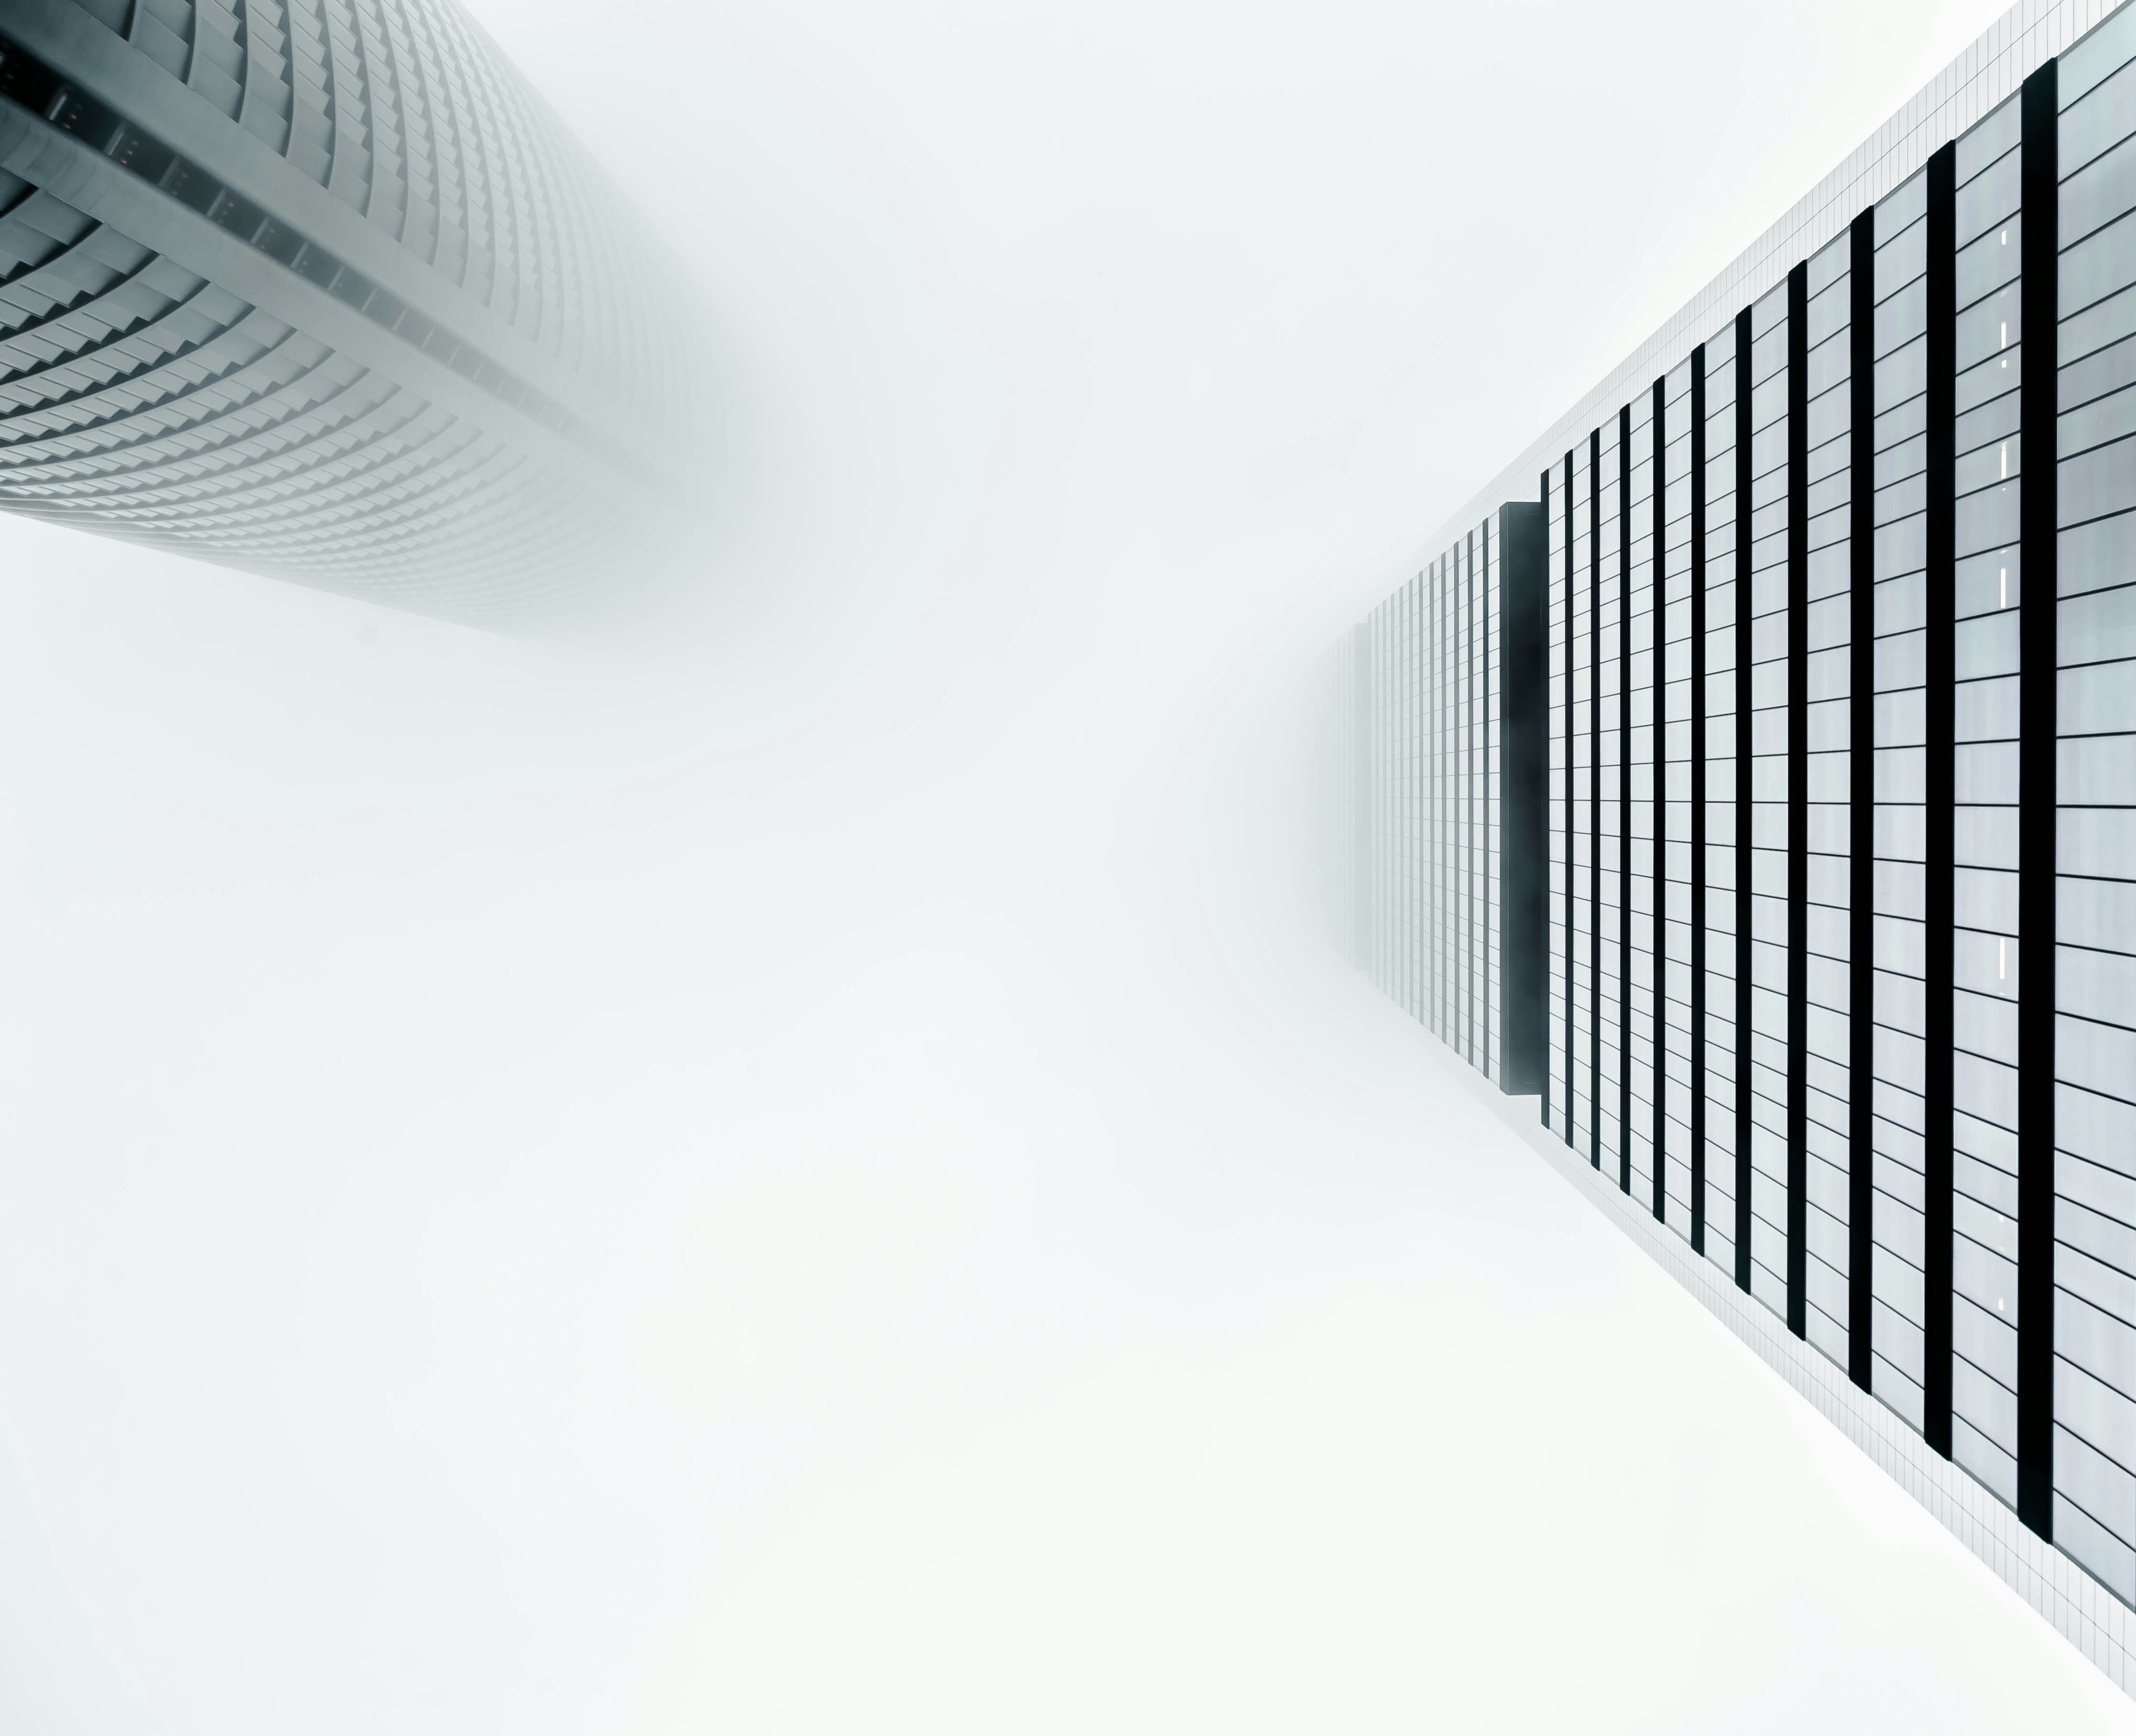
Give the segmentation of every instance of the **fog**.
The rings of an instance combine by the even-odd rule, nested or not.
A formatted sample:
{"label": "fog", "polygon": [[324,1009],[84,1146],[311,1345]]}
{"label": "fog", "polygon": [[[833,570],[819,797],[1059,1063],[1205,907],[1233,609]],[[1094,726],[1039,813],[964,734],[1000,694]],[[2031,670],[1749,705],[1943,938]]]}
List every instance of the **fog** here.
{"label": "fog", "polygon": [[1442,1050],[1336,957],[1314,895],[1315,730],[1325,654],[1457,505],[1993,18],[1992,3],[1233,7],[1112,0],[1044,8],[934,0],[478,0],[473,10],[687,262],[716,355],[703,515],[672,595],[573,638],[510,639],[0,518],[0,1731],[48,1736],[744,1731],[2072,1731],[2128,1728],[2128,1701],[1541,1161]]}

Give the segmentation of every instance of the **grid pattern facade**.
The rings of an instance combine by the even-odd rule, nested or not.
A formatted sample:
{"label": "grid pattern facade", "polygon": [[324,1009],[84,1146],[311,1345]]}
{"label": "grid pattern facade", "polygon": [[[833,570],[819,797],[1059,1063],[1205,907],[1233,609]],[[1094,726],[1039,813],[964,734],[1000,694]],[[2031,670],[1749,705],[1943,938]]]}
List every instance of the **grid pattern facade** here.
{"label": "grid pattern facade", "polygon": [[2054,1109],[2056,1173],[2054,1525],[2056,1538],[2127,1600],[2136,1577],[2136,46],[2115,44],[2065,65],[2061,89],[2056,468],[2058,473],[2056,1006]]}
{"label": "grid pattern facade", "polygon": [[1365,830],[1360,895],[1367,918],[1356,925],[1357,941],[1378,985],[1470,1064],[1496,1082],[1503,1080],[1502,875],[1500,860],[1502,631],[1495,630],[1501,614],[1502,531],[1488,521],[1464,535],[1373,613],[1341,659],[1344,714],[1360,717],[1349,735],[1364,755],[1369,798],[1345,823]]}
{"label": "grid pattern facade", "polygon": [[1870,1134],[1874,1172],[1871,1331],[1872,1391],[1916,1428],[1924,1427],[1925,1241],[1926,939],[1926,731],[1927,209],[1925,175],[1915,176],[1876,207],[1874,335],[1876,414],[1873,584],[1875,594],[1873,861],[1874,1067]]}
{"label": "grid pattern facade", "polygon": [[452,0],[37,0],[0,18],[0,507],[264,573],[498,625],[568,597],[594,565],[679,492],[700,390],[689,296],[678,271],[578,144]]}
{"label": "grid pattern facade", "polygon": [[[1497,741],[1532,712],[1547,739],[1539,799],[1548,882],[1528,924],[1547,958],[1536,1003],[1541,1129],[1562,1151],[1852,1391],[2124,1607],[2136,1606],[2136,7],[2035,55],[2022,78],[1651,377],[1576,429],[1536,467],[1542,680],[1501,699],[1457,776],[1488,786]],[[1379,685],[1348,690],[1374,730],[1375,754],[1438,798],[1448,724],[1438,696],[1405,710],[1403,658],[1443,684],[1478,662],[1489,615],[1444,612],[1445,576],[1479,559],[1467,538],[1372,618]],[[1374,967],[1389,981],[1391,936],[1415,933],[1430,963],[1419,1016],[1487,1071],[1492,1057],[1445,1009],[1483,958],[1464,918],[1463,857],[1432,807],[1419,864],[1378,846],[1359,869],[1375,890]]]}
{"label": "grid pattern facade", "polygon": [[1842,1367],[1849,1363],[1851,1104],[1852,542],[1852,234],[1828,243],[1807,264],[1803,340],[1807,541],[1803,657],[1805,672],[1803,980],[1804,1306],[1806,1336]]}
{"label": "grid pattern facade", "polygon": [[1737,611],[1738,583],[1737,477],[1749,450],[1738,441],[1737,336],[1748,324],[1748,316],[1722,328],[1692,360],[1692,371],[1703,379],[1705,462],[1695,481],[1703,492],[1703,550],[1695,565],[1703,594],[1703,681],[1699,688],[1704,748],[1704,851],[1692,866],[1703,875],[1702,898],[1697,900],[1704,950],[1703,1074],[1691,1088],[1703,1110],[1703,1215],[1695,1231],[1694,1245],[1731,1275],[1738,1273],[1738,1242],[1749,1254],[1737,1206],[1747,1214],[1750,1199],[1739,1176],[1738,1152],[1750,1149],[1739,1111],[1748,1103],[1745,1011],[1748,982],[1739,946],[1739,890],[1749,884],[1738,863],[1748,858],[1738,836],[1738,744],[1747,753],[1748,734],[1739,731],[1740,672],[1750,667],[1743,644],[1749,617]]}
{"label": "grid pattern facade", "polygon": [[1656,522],[1660,553],[1656,580],[1656,671],[1653,679],[1660,713],[1654,723],[1656,843],[1657,1040],[1656,1141],[1661,1157],[1664,1222],[1688,1238],[1694,1198],[1692,1091],[1694,1078],[1692,914],[1695,887],[1692,855],[1693,632],[1690,463],[1696,447],[1690,421],[1695,407],[1688,361],[1667,376],[1656,391],[1663,423]]}

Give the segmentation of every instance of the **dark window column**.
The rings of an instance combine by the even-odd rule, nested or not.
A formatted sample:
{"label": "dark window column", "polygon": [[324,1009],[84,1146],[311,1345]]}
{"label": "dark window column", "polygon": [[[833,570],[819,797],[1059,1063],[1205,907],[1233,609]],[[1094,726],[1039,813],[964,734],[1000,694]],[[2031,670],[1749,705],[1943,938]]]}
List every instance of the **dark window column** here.
{"label": "dark window column", "polygon": [[1667,682],[1665,377],[1655,380],[1652,390],[1651,461],[1652,676],[1650,778],[1650,885],[1652,890],[1652,1029],[1651,1109],[1652,1212],[1658,1221],[1666,1219],[1667,1039],[1666,703]]}
{"label": "dark window column", "polygon": [[1954,1193],[1953,1115],[1955,658],[1955,146],[1947,143],[1931,156],[1927,167],[1926,226],[1925,556],[1924,860],[1924,1434],[1930,1447],[1947,1458],[1952,1447]]}
{"label": "dark window column", "polygon": [[1872,1128],[1874,1088],[1875,764],[1875,225],[1873,207],[1856,217],[1850,233],[1849,807],[1848,1358],[1850,1380],[1866,1392],[1871,1383],[1874,1163]]}
{"label": "dark window column", "polygon": [[1691,1240],[1695,1254],[1705,1252],[1706,1184],[1706,350],[1702,344],[1694,349],[1691,360],[1689,473],[1690,487],[1689,614],[1691,679],[1690,779],[1691,790],[1690,1074]]}
{"label": "dark window column", "polygon": [[1736,572],[1734,593],[1736,639],[1736,1058],[1735,1278],[1740,1290],[1750,1291],[1753,1229],[1753,1122],[1750,1052],[1752,1039],[1753,817],[1752,743],[1753,681],[1751,499],[1753,492],[1752,313],[1747,307],[1737,315],[1736,334]]}
{"label": "dark window column", "polygon": [[1618,422],[1617,524],[1619,546],[1617,771],[1618,853],[1617,947],[1618,1014],[1617,1026],[1618,1095],[1617,1118],[1620,1190],[1629,1195],[1631,1184],[1630,1074],[1631,1055],[1630,1007],[1632,842],[1630,576],[1631,570],[1630,472],[1631,467],[1630,409],[1621,406]]}
{"label": "dark window column", "polygon": [[1591,1166],[1600,1169],[1601,1106],[1600,1096],[1600,1067],[1602,1019],[1600,984],[1600,430],[1590,430],[1589,487],[1590,535],[1590,992],[1591,1002],[1590,1056],[1590,1136]]}
{"label": "dark window column", "polygon": [[1786,1305],[1788,1328],[1799,1337],[1806,1331],[1807,1197],[1807,1140],[1808,672],[1808,265],[1798,263],[1788,279],[1788,488],[1787,529],[1788,712],[1787,998],[1788,1066],[1786,1086],[1787,1199]]}
{"label": "dark window column", "polygon": [[1501,727],[1501,1049],[1504,1091],[1512,1095],[1548,1091],[1549,788],[1549,587],[1546,505],[1510,502],[1498,514],[1500,558]]}
{"label": "dark window column", "polygon": [[2045,1539],[2052,1530],[2056,1179],[2056,998],[2057,737],[2057,400],[2059,207],[2057,63],[2051,59],[2026,80],[2022,90],[2022,192],[2020,427],[2023,464],[2020,495],[2019,885],[2018,1127],[2017,1507],[2021,1520]]}
{"label": "dark window column", "polygon": [[1576,996],[1574,975],[1575,917],[1574,873],[1574,667],[1573,649],[1574,584],[1573,453],[1568,449],[1564,459],[1564,546],[1565,623],[1563,663],[1565,687],[1564,801],[1564,944],[1563,975],[1565,994],[1563,1046],[1566,1100],[1564,1107],[1565,1138],[1569,1147],[1574,1142],[1574,1066]]}

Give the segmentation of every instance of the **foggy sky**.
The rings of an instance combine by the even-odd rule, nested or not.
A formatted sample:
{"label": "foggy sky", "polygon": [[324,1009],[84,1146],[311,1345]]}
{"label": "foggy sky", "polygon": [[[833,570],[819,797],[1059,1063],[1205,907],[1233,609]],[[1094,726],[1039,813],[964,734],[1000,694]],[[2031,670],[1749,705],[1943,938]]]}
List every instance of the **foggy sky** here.
{"label": "foggy sky", "polygon": [[2128,1701],[1504,1128],[1427,1036],[1331,954],[1312,898],[1313,728],[1322,652],[1456,505],[1993,20],[1992,3],[1365,7],[482,0],[473,10],[689,263],[719,356],[699,573],[680,601],[580,640],[518,643],[0,518],[0,1736],[805,1731],[2074,1731],[2128,1728]]}

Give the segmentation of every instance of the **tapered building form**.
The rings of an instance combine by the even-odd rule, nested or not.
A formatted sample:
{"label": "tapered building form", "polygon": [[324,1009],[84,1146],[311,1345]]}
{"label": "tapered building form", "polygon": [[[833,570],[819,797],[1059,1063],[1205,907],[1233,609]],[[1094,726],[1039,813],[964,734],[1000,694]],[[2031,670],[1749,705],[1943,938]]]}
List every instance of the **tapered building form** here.
{"label": "tapered building form", "polygon": [[572,608],[639,526],[689,495],[701,377],[689,292],[677,269],[585,152],[453,0],[0,0],[0,507],[245,569],[466,620],[507,626]]}
{"label": "tapered building form", "polygon": [[2124,1685],[2136,1676],[2136,10],[2072,0],[2019,6],[1468,507],[1340,650],[1345,931],[1385,988],[1507,1091],[1535,1093],[1551,1150],[1688,1284]]}

